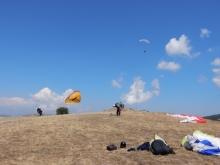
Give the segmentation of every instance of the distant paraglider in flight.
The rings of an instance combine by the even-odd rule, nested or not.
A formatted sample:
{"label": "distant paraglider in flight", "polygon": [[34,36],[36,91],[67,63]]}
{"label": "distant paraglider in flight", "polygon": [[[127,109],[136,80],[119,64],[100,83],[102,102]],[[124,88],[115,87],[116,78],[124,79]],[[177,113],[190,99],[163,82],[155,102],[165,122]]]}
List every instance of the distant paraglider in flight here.
{"label": "distant paraglider in flight", "polygon": [[149,44],[151,43],[149,41],[145,39],[141,39],[141,40],[138,41],[141,42],[145,42]]}
{"label": "distant paraglider in flight", "polygon": [[[150,42],[146,39],[142,39],[138,41],[140,42],[144,42],[148,44],[150,44]],[[146,50],[143,51],[146,52]]]}
{"label": "distant paraglider in flight", "polygon": [[66,104],[70,104],[79,103],[81,100],[81,95],[80,91],[75,91],[67,97],[65,101]]}

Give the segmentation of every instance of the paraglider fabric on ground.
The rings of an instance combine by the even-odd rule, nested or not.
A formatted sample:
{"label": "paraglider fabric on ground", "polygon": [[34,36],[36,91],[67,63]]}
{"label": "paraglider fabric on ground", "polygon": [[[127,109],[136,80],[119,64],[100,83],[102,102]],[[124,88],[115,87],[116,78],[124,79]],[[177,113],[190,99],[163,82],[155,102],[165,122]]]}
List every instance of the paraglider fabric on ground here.
{"label": "paraglider fabric on ground", "polygon": [[194,123],[206,123],[206,119],[202,118],[204,117],[199,116],[195,116],[183,114],[176,114],[166,113],[167,116],[178,117],[184,119],[179,122],[182,123],[189,123],[187,122]]}
{"label": "paraglider fabric on ground", "polygon": [[[197,130],[192,133],[194,134],[190,134],[186,136],[183,138],[181,143],[185,148],[189,150],[189,147],[191,147],[191,151],[192,150],[196,152],[199,152],[200,154],[209,155],[220,155],[220,138],[214,137],[216,136],[206,134],[198,130]],[[185,145],[186,144],[188,145]]]}
{"label": "paraglider fabric on ground", "polygon": [[65,101],[66,104],[70,104],[79,103],[81,100],[81,95],[80,91],[75,91],[67,97]]}

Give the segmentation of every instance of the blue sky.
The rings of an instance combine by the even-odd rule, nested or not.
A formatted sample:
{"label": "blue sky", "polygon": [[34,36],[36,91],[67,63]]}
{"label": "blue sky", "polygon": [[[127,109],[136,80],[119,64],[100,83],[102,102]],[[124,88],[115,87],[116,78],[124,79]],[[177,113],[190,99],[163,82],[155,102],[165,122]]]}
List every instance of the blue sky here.
{"label": "blue sky", "polygon": [[[42,107],[44,113],[54,114],[57,107],[68,106],[70,113],[97,112],[112,108],[112,104],[119,101],[123,102],[129,108],[174,113],[181,113],[204,116],[208,115],[219,114],[220,102],[220,12],[220,1],[216,0],[193,1],[189,0],[153,0],[119,0],[46,0],[9,0],[0,0],[0,7],[0,114],[13,115],[19,115],[35,113],[38,106]],[[64,101],[69,94],[78,89],[82,95],[82,99],[79,104],[65,105]],[[147,39],[151,44],[138,41],[142,39]]]}

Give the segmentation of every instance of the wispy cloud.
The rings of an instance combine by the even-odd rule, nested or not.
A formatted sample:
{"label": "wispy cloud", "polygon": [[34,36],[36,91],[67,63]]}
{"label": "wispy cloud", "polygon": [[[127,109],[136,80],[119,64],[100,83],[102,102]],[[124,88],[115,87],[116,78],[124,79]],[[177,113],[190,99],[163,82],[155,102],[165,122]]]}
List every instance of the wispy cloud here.
{"label": "wispy cloud", "polygon": [[24,107],[28,108],[29,107],[36,107],[40,106],[41,107],[45,110],[54,110],[61,106],[65,105],[65,99],[74,91],[71,89],[69,89],[65,91],[62,95],[60,95],[54,92],[50,89],[46,87],[47,88],[44,88],[35,94],[30,94],[30,98],[29,99],[19,98],[21,97],[4,98],[0,98],[0,106],[3,107],[19,108]]}
{"label": "wispy cloud", "polygon": [[191,54],[190,52],[192,49],[192,48],[189,44],[190,41],[188,39],[186,35],[185,37],[184,33],[179,39],[178,41],[176,38],[169,39],[171,40],[167,43],[167,44],[165,48],[168,55],[173,56],[183,56],[189,57],[191,58],[196,57],[201,54],[200,53],[200,52],[195,53]]}
{"label": "wispy cloud", "polygon": [[202,75],[201,74],[198,80],[198,82],[202,83],[206,81],[207,81],[207,80],[206,76]]}
{"label": "wispy cloud", "polygon": [[112,86],[117,88],[121,88],[121,85],[119,84],[120,83],[115,80],[112,80],[111,84]]}
{"label": "wispy cloud", "polygon": [[180,64],[173,62],[168,62],[162,61],[158,64],[157,69],[166,70],[168,70],[174,72],[178,71],[181,67]]}
{"label": "wispy cloud", "polygon": [[219,88],[220,86],[220,75],[217,76],[212,79],[212,80]]}
{"label": "wispy cloud", "polygon": [[218,69],[212,69],[212,70],[215,74],[219,74],[220,76],[220,68],[216,68]]}
{"label": "wispy cloud", "polygon": [[210,63],[215,66],[220,66],[220,58],[216,58],[213,62]]}
{"label": "wispy cloud", "polygon": [[201,38],[208,37],[210,36],[208,35],[212,32],[207,29],[205,27],[204,29],[200,29],[201,32],[200,35]]}
{"label": "wispy cloud", "polygon": [[213,48],[208,48],[208,52],[214,51],[213,50]]}
{"label": "wispy cloud", "polygon": [[0,98],[0,106],[3,107],[9,107],[13,108],[20,107],[27,107],[32,106],[36,104],[35,101],[30,99],[26,100],[24,98],[16,97],[12,97],[10,98]]}
{"label": "wispy cloud", "polygon": [[215,52],[219,50],[220,46],[217,46],[213,47],[208,48],[208,50],[206,51],[211,52]]}
{"label": "wispy cloud", "polygon": [[160,92],[159,80],[158,79],[154,79],[151,84],[154,88],[156,90],[153,91],[156,96],[158,96]]}
{"label": "wispy cloud", "polygon": [[132,104],[137,103],[146,102],[151,99],[154,95],[158,96],[160,91],[159,81],[158,79],[154,79],[151,84],[153,86],[154,90],[150,92],[151,91],[144,91],[145,86],[145,82],[142,81],[140,77],[136,77],[134,80],[134,82],[130,87],[130,92],[121,96],[121,99],[124,100],[125,100],[126,104]]}
{"label": "wispy cloud", "polygon": [[111,83],[112,87],[121,88],[122,87],[120,83],[121,81],[122,83],[123,78],[124,77],[122,77],[124,73],[121,73],[120,75],[121,77],[117,80],[112,80]]}
{"label": "wispy cloud", "polygon": [[[211,80],[219,87],[220,87],[220,68],[215,68],[211,70],[217,75]],[[218,66],[220,66],[220,58],[216,58],[212,63],[211,61],[211,65]]]}

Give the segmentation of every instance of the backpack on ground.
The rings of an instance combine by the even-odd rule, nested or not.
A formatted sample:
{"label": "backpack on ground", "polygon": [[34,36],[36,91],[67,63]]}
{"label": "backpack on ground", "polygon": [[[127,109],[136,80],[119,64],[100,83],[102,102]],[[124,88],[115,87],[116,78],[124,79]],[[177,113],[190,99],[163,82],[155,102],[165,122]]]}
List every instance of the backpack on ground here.
{"label": "backpack on ground", "polygon": [[151,152],[155,155],[164,155],[171,154],[175,154],[175,153],[172,148],[170,148],[167,144],[160,136],[156,135],[155,134],[154,140],[153,138],[150,142],[150,148]]}
{"label": "backpack on ground", "polygon": [[116,150],[117,148],[117,146],[113,144],[112,144],[108,146],[107,145],[107,150],[112,151],[112,150]]}

